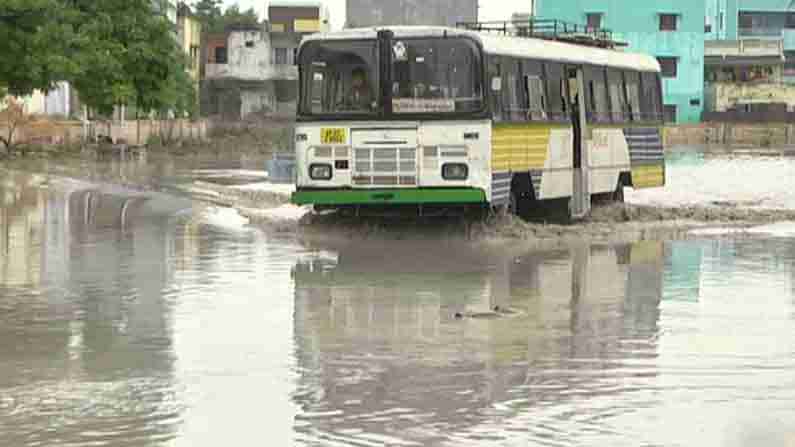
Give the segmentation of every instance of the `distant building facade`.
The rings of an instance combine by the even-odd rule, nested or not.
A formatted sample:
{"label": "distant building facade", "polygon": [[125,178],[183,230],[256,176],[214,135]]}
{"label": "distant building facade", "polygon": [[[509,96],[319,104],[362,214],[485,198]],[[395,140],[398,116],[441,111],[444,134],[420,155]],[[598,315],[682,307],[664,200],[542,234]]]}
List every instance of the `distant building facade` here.
{"label": "distant building facade", "polygon": [[735,120],[761,113],[771,116],[768,112],[795,112],[795,2],[788,0],[707,0],[705,14],[705,77],[706,111],[718,113],[713,118],[721,119],[720,113],[731,112]]}
{"label": "distant building facade", "polygon": [[201,73],[200,67],[201,63],[202,26],[200,21],[192,15],[190,8],[182,2],[179,6],[177,19],[178,37],[179,43],[187,58],[187,70],[197,92],[196,100],[198,104]]}
{"label": "distant building facade", "polygon": [[276,100],[277,104],[289,105],[289,112],[294,116],[298,93],[298,71],[296,63],[298,48],[303,37],[308,34],[319,32],[326,32],[330,30],[330,18],[328,8],[318,1],[308,0],[272,0],[269,5],[268,11],[273,70],[279,75],[274,77]]}
{"label": "distant building facade", "polygon": [[478,15],[478,5],[477,0],[346,0],[347,17],[345,24],[346,28],[398,25],[456,26],[459,22],[476,22]]}
{"label": "distant building facade", "polygon": [[628,50],[649,54],[658,58],[662,67],[663,87],[666,121],[679,123],[700,122],[704,98],[705,0],[659,0],[652,2],[620,2],[613,0],[536,0],[535,9],[536,15],[541,18],[557,19],[613,30],[615,36],[629,43]]}

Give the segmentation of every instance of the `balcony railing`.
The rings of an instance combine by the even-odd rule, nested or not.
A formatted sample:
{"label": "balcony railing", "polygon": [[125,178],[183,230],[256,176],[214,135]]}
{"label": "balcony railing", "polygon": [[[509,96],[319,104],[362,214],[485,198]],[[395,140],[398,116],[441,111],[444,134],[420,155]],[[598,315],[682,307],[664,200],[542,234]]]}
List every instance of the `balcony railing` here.
{"label": "balcony railing", "polygon": [[781,38],[782,34],[785,29],[780,27],[752,27],[748,28],[739,28],[738,33],[739,37],[748,37],[771,38]]}
{"label": "balcony railing", "polygon": [[272,80],[297,80],[298,76],[298,71],[297,66],[293,65],[282,64],[270,65],[266,69],[253,70],[249,67],[243,69],[238,66],[233,66],[229,64],[211,64],[209,63],[205,65],[205,79],[235,79],[261,81]]}
{"label": "balcony railing", "polygon": [[756,57],[762,56],[783,57],[784,47],[783,40],[780,36],[776,39],[767,39],[755,37],[753,38],[745,38],[738,40],[709,40],[705,42],[705,57],[715,56]]}

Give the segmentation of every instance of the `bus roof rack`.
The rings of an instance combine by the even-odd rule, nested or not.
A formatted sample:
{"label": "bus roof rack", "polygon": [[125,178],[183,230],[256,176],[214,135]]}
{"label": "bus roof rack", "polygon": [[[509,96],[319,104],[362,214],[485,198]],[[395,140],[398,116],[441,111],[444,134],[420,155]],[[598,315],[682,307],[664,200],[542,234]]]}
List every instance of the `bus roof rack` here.
{"label": "bus roof rack", "polygon": [[479,22],[459,22],[456,27],[472,31],[497,33],[509,36],[536,38],[610,49],[628,46],[626,42],[614,39],[612,31],[607,29],[590,27],[580,24],[576,24],[554,19],[523,18],[518,20]]}

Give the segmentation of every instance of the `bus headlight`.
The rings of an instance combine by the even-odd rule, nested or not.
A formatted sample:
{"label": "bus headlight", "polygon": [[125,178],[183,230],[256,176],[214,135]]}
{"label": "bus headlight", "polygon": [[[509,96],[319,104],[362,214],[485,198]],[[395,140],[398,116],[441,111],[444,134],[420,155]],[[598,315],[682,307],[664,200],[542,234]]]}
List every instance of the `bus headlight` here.
{"label": "bus headlight", "polygon": [[311,179],[316,180],[330,180],[332,177],[332,166],[328,164],[312,164],[309,168],[309,175]]}
{"label": "bus headlight", "polygon": [[468,165],[461,163],[447,163],[442,166],[442,175],[443,179],[448,180],[466,180],[468,177]]}

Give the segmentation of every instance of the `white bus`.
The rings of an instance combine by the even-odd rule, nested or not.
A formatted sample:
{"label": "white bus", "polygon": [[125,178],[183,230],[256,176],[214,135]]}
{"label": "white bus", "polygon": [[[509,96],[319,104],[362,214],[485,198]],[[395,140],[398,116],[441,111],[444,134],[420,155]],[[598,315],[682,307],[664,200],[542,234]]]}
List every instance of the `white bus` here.
{"label": "white bus", "polygon": [[452,28],[426,27],[393,27],[349,30],[308,36],[299,49],[300,90],[296,134],[296,188],[293,203],[314,205],[316,209],[347,209],[415,207],[421,211],[458,206],[495,207],[523,214],[559,207],[570,217],[586,214],[594,197],[623,200],[623,187],[645,188],[664,185],[665,171],[661,130],[662,114],[660,68],[656,58],[597,46]]}

